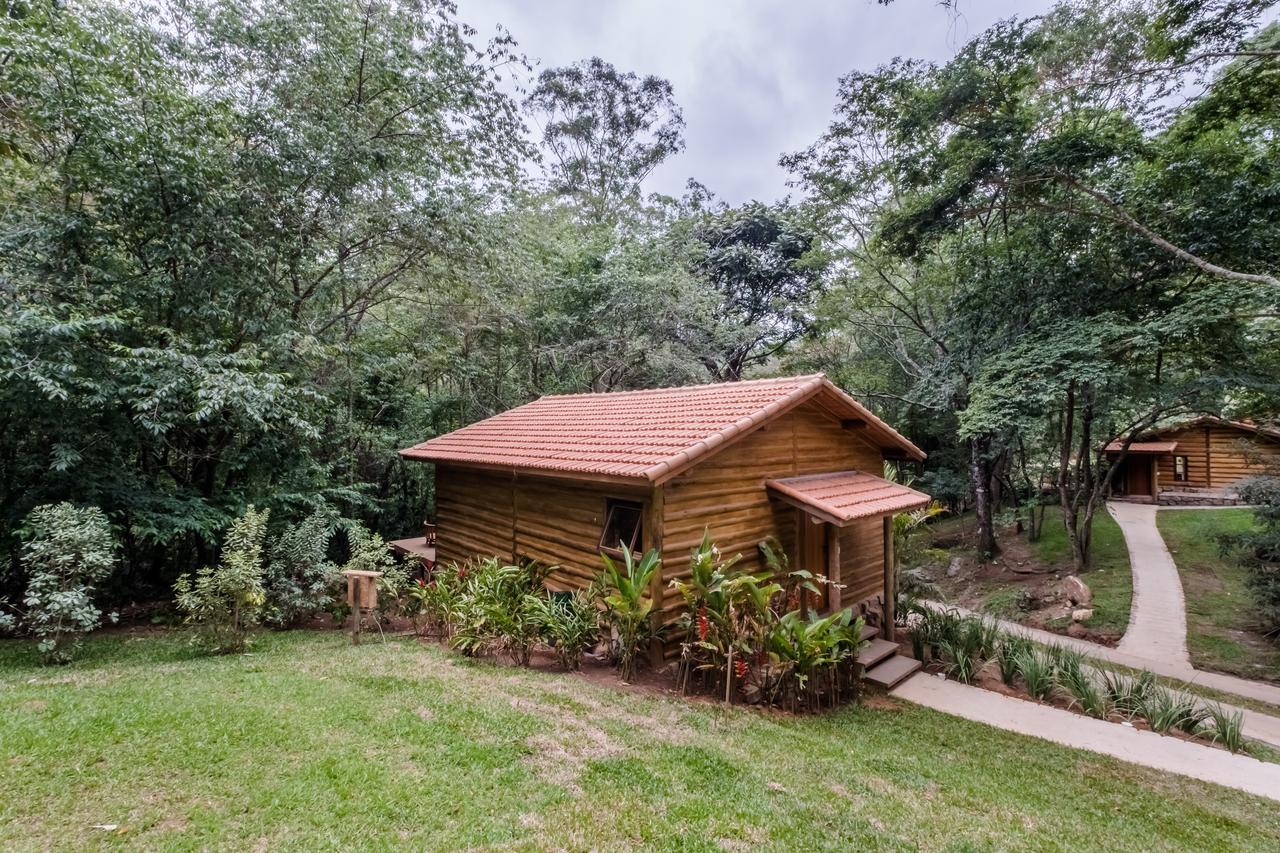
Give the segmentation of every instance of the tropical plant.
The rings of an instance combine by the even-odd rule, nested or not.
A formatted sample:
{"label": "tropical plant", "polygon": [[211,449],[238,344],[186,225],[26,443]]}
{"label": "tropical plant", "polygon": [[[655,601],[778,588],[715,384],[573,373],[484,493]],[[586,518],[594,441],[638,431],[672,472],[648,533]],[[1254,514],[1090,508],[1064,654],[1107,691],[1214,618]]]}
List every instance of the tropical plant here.
{"label": "tropical plant", "polygon": [[892,532],[895,562],[898,567],[912,565],[916,557],[918,532],[931,519],[943,514],[946,510],[940,503],[933,501],[926,506],[909,511],[895,514],[892,521]]}
{"label": "tropical plant", "polygon": [[922,602],[926,600],[938,601],[943,598],[942,589],[930,579],[924,568],[920,567],[911,568],[899,567],[896,573],[896,618],[900,624],[905,624],[912,613],[921,613],[925,606]]}
{"label": "tropical plant", "polygon": [[539,624],[529,600],[534,592],[543,593],[543,581],[550,569],[531,562],[520,565],[507,564],[496,558],[474,561],[467,571],[459,571],[463,586],[452,617],[456,623],[450,641],[453,647],[470,656],[507,654],[519,666],[528,666],[532,651],[539,638]]}
{"label": "tropical plant", "polygon": [[270,544],[269,555],[263,577],[263,587],[266,598],[263,617],[264,623],[277,627],[290,627],[304,622],[319,613],[331,609],[338,590],[340,578],[336,565],[328,559],[328,549],[335,523],[330,514],[318,511],[296,524],[290,525]]}
{"label": "tropical plant", "polygon": [[183,574],[174,585],[178,607],[186,613],[185,621],[197,629],[196,642],[208,651],[219,654],[241,652],[246,648],[250,629],[258,623],[265,600],[263,585],[263,546],[269,512],[250,506],[228,528],[217,567],[203,567],[194,576]]}
{"label": "tropical plant", "polygon": [[655,634],[651,619],[654,601],[650,591],[651,581],[660,570],[661,560],[658,551],[651,549],[639,558],[624,544],[622,551],[622,564],[618,565],[606,554],[600,554],[605,567],[602,577],[605,594],[603,599],[606,621],[612,631],[612,653],[624,681],[631,681],[636,673],[637,665],[650,640]]}
{"label": "tropical plant", "polygon": [[[768,701],[774,702],[781,698],[784,705],[794,710],[799,706],[811,711],[824,703],[835,706],[849,690],[856,691],[858,682],[850,670],[861,646],[862,620],[853,618],[851,608],[847,608],[823,617],[811,613],[806,616],[796,609],[777,618],[769,633],[765,649],[766,655],[760,665],[762,690]],[[743,677],[750,676],[750,671],[743,671]]]}
{"label": "tropical plant", "polygon": [[28,514],[19,533],[22,541],[20,564],[29,577],[24,600],[24,624],[38,639],[38,649],[47,664],[69,663],[80,646],[83,636],[101,623],[101,611],[92,603],[95,586],[109,575],[115,563],[114,546],[106,516],[98,507],[80,507],[65,503],[38,506]]}
{"label": "tropical plant", "polygon": [[582,655],[600,639],[600,591],[593,586],[586,589],[576,589],[571,592],[558,593],[547,591],[526,595],[525,610],[529,616],[529,620],[538,631],[538,636],[555,651],[556,659],[564,669],[572,671],[582,665]]}

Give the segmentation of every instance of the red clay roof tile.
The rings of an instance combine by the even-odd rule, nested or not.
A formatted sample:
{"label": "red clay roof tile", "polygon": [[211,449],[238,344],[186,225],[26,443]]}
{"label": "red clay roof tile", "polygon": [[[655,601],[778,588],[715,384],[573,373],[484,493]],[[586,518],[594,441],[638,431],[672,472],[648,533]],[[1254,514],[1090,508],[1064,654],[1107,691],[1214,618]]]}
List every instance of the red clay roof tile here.
{"label": "red clay roof tile", "polygon": [[[1162,454],[1173,452],[1177,446],[1177,441],[1135,441],[1130,444],[1128,450],[1133,454],[1146,453]],[[1122,451],[1124,443],[1121,439],[1108,444],[1105,449],[1108,453],[1118,453]]]}
{"label": "red clay roof tile", "polygon": [[611,476],[661,482],[729,440],[811,398],[821,396],[826,407],[842,417],[866,422],[868,439],[917,459],[924,459],[923,452],[819,374],[805,376],[624,392],[548,396],[399,452],[407,459],[553,473]]}
{"label": "red clay roof tile", "polygon": [[765,484],[767,489],[778,497],[816,516],[839,526],[858,519],[901,512],[927,505],[931,500],[928,495],[868,473],[857,471],[845,471],[768,480]]}

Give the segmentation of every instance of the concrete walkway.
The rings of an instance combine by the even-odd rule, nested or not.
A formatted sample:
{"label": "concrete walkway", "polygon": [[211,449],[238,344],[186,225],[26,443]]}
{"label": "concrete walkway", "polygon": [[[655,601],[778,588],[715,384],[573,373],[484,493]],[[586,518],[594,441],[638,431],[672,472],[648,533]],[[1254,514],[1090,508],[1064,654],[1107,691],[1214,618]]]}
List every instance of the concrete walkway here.
{"label": "concrete walkway", "polygon": [[[1092,658],[1139,670],[1145,669],[1159,675],[1280,706],[1280,686],[1196,670],[1187,670],[1179,666],[1126,653],[1117,649],[1004,620],[995,619],[965,608],[936,602],[924,602],[930,607],[990,619],[995,622],[1006,632],[1026,637],[1039,644],[1064,646],[1075,649]],[[1280,748],[1280,718],[1222,702],[1223,708],[1243,713],[1243,731],[1246,737]]]}
{"label": "concrete walkway", "polygon": [[1019,699],[920,672],[892,690],[891,695],[949,714],[1072,747],[1112,756],[1128,762],[1217,784],[1280,801],[1280,764],[1265,763],[1251,757],[1110,722],[1086,717],[1064,710]]}
{"label": "concrete walkway", "polygon": [[1188,650],[1184,596],[1178,571],[1156,525],[1157,508],[1153,505],[1112,501],[1106,505],[1121,529],[1129,553],[1133,582],[1133,595],[1129,625],[1117,647],[1119,652],[1141,659],[1162,663],[1170,674],[1189,679],[1195,675]]}

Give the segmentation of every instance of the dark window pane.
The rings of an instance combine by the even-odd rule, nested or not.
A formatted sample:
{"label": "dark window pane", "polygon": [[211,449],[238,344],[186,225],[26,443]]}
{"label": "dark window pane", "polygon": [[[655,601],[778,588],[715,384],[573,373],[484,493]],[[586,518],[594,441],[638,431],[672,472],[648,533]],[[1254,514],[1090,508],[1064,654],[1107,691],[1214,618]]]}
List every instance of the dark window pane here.
{"label": "dark window pane", "polygon": [[606,518],[599,546],[602,550],[621,551],[624,544],[634,552],[642,551],[644,547],[642,530],[643,526],[643,507],[641,503],[609,499],[607,503]]}

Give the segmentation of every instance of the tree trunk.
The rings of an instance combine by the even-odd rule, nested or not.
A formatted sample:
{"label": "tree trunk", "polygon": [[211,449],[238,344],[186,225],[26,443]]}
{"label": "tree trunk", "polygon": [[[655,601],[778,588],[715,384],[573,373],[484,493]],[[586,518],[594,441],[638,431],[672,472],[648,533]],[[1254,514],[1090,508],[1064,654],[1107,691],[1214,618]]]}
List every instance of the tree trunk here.
{"label": "tree trunk", "polygon": [[994,511],[991,491],[992,467],[989,455],[991,437],[985,437],[970,439],[970,475],[975,497],[975,510],[977,521],[977,547],[980,553],[986,556],[991,556],[998,552],[994,529]]}

